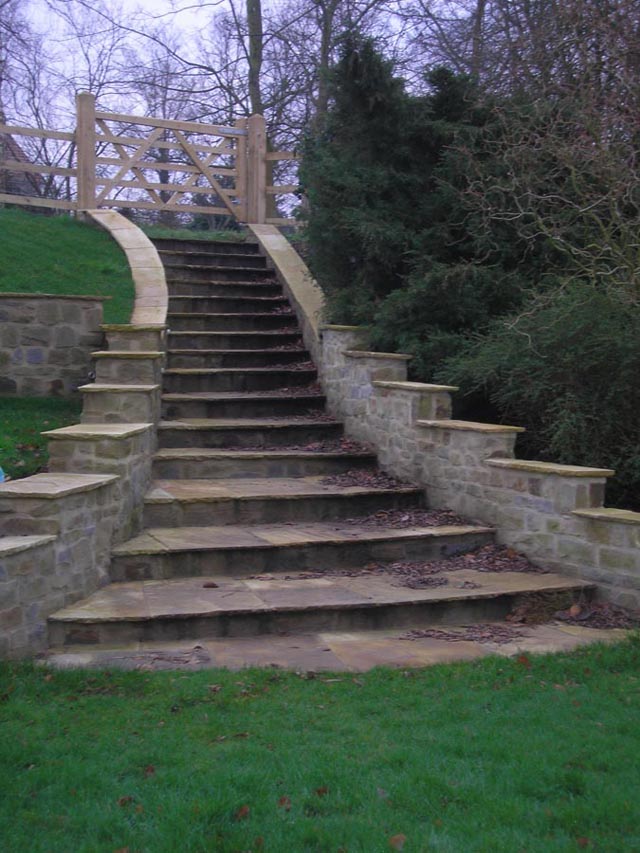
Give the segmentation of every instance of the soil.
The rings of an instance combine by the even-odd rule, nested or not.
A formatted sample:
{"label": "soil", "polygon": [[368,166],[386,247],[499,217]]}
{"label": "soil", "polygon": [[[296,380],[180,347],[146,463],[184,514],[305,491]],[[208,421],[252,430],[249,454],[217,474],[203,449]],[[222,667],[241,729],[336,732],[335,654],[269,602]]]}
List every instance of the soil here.
{"label": "soil", "polygon": [[422,629],[410,630],[399,638],[403,640],[415,640],[425,638],[457,642],[471,641],[481,643],[507,644],[525,636],[522,630],[507,625],[491,624],[478,624],[470,626],[464,626],[460,631],[450,631],[439,629]]}

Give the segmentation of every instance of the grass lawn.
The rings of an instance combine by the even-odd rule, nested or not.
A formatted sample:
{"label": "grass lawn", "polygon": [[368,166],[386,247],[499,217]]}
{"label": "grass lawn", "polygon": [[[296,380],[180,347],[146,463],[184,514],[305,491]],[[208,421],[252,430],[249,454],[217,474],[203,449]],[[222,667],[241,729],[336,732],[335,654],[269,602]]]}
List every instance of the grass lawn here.
{"label": "grass lawn", "polygon": [[68,216],[46,216],[29,213],[19,209],[0,209],[0,292],[39,293],[110,296],[104,304],[104,321],[108,323],[128,323],[134,299],[134,287],[125,255],[109,235],[97,228],[77,221]]}
{"label": "grass lawn", "polygon": [[473,663],[404,672],[379,669],[364,675],[304,676],[272,670],[143,673],[54,671],[23,665],[0,664],[0,848],[8,853],[44,851],[170,853],[193,851],[270,851],[274,853],[419,851],[532,853],[640,850],[640,707],[640,638],[612,646],[598,646],[558,656],[483,659]]}
{"label": "grass lawn", "polygon": [[0,465],[6,474],[13,478],[34,474],[47,463],[47,440],[39,434],[44,430],[55,429],[79,421],[82,405],[81,399],[41,398],[37,397],[21,398],[0,396]]}

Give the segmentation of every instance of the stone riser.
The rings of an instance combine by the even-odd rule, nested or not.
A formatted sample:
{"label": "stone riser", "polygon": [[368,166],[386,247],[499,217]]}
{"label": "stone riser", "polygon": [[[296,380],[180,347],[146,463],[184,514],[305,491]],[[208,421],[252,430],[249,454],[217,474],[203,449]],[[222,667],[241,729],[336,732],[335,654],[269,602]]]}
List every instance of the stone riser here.
{"label": "stone riser", "polygon": [[110,574],[112,581],[126,581],[219,575],[242,576],[280,571],[299,572],[361,567],[370,562],[391,562],[401,560],[434,560],[473,550],[492,541],[494,536],[490,531],[463,535],[455,534],[430,538],[394,538],[373,540],[355,540],[351,542],[323,542],[259,548],[226,548],[129,555],[113,553]]}
{"label": "stone riser", "polygon": [[316,476],[333,474],[355,469],[369,468],[375,465],[376,457],[372,454],[333,455],[318,453],[309,457],[273,458],[267,457],[244,459],[236,457],[221,458],[173,459],[156,458],[153,463],[153,477],[157,479],[184,479],[255,478],[259,477],[270,478]]}
{"label": "stone riser", "polygon": [[[224,332],[209,333],[203,332],[178,335],[170,333],[168,337],[171,349],[191,348],[195,350],[208,349],[260,349],[301,342],[301,334],[296,331],[286,332],[278,331],[267,333],[253,332],[242,332],[235,334],[229,334]],[[303,352],[302,349],[295,352]]]}
{"label": "stone riser", "polygon": [[266,427],[240,429],[236,426],[225,429],[181,429],[166,427],[166,421],[158,432],[159,446],[163,448],[173,448],[190,447],[194,448],[257,447],[262,446],[266,448],[283,447],[291,445],[304,445],[312,442],[340,438],[343,433],[342,424],[337,423],[331,424],[309,425],[302,423],[285,427]]}
{"label": "stone riser", "polygon": [[195,369],[217,369],[239,367],[252,368],[267,367],[272,365],[291,364],[308,361],[311,357],[307,350],[250,350],[246,351],[236,350],[186,351],[167,353],[167,368],[172,369],[178,368]]}
{"label": "stone riser", "polygon": [[83,392],[83,407],[81,417],[81,423],[150,423],[155,421],[160,404],[158,390],[151,393],[141,392],[125,392],[126,386],[122,386],[123,390],[110,392]]}
{"label": "stone riser", "polygon": [[[300,634],[330,631],[360,631],[393,628],[404,629],[426,626],[470,624],[501,620],[527,598],[525,593],[513,595],[505,594],[494,597],[430,602],[404,602],[371,606],[364,605],[244,612],[178,617],[170,617],[131,621],[105,622],[58,622],[51,620],[49,624],[49,645],[108,644],[193,640],[217,637],[247,637],[283,633]],[[567,590],[566,601],[568,607],[577,597],[573,592]]]}
{"label": "stone riser", "polygon": [[200,270],[202,275],[206,276],[208,267],[235,267],[267,270],[266,257],[256,254],[249,254],[241,255],[229,253],[208,254],[202,253],[183,253],[175,254],[164,254],[162,258],[165,269],[178,270],[195,268]]}
{"label": "stone riser", "polygon": [[257,313],[253,314],[182,314],[173,313],[166,316],[169,329],[173,332],[180,331],[196,332],[201,331],[262,331],[277,330],[281,328],[290,328],[295,322],[295,313],[282,314]]}
{"label": "stone riser", "polygon": [[242,313],[262,313],[288,306],[288,301],[283,296],[270,297],[232,296],[224,295],[182,296],[169,298],[169,312],[174,313],[229,313],[233,314]]}
{"label": "stone riser", "polygon": [[335,494],[285,497],[259,497],[243,499],[224,499],[213,501],[174,502],[167,504],[145,503],[142,523],[145,528],[163,527],[241,525],[256,524],[321,522],[348,518],[392,509],[411,509],[423,505],[422,495],[419,490],[405,492],[382,491],[372,494],[341,495]]}
{"label": "stone riser", "polygon": [[135,359],[129,360],[117,358],[96,358],[95,379],[96,383],[113,384],[159,384],[162,380],[161,363],[159,359]]}
{"label": "stone riser", "polygon": [[324,397],[319,395],[306,397],[256,397],[249,399],[237,399],[209,401],[204,400],[163,401],[162,410],[163,419],[172,420],[186,418],[190,419],[215,418],[243,418],[284,417],[292,415],[304,415],[310,412],[324,412]]}
{"label": "stone riser", "polygon": [[282,286],[276,282],[265,283],[255,282],[223,282],[215,281],[181,282],[172,280],[168,277],[168,288],[171,297],[178,296],[196,296],[205,297],[209,296],[238,297],[274,297],[282,295]]}
{"label": "stone riser", "polygon": [[317,374],[316,369],[304,370],[276,370],[260,372],[253,372],[249,369],[237,373],[224,371],[219,373],[190,374],[165,372],[163,383],[165,393],[216,392],[236,392],[240,393],[261,390],[273,390],[283,387],[291,387],[306,386],[315,381]]}
{"label": "stone riser", "polygon": [[169,238],[154,238],[152,241],[161,255],[164,264],[166,256],[176,252],[185,253],[194,253],[210,255],[229,254],[244,254],[251,255],[258,254],[258,243],[244,242],[231,242],[175,239]]}
{"label": "stone riser", "polygon": [[274,274],[271,270],[241,266],[226,266],[212,265],[208,268],[196,267],[173,267],[168,270],[168,277],[172,282],[181,281],[207,281],[213,279],[220,281],[237,282],[271,282],[275,280]]}

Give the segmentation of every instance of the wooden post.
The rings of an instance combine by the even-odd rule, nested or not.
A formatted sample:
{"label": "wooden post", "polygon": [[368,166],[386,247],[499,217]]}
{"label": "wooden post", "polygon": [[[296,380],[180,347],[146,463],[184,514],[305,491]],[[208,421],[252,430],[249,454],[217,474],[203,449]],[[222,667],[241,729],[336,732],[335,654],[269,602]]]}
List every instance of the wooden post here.
{"label": "wooden post", "polygon": [[76,135],[77,157],[77,202],[79,211],[96,208],[96,154],[95,147],[96,143],[95,124],[95,96],[89,92],[81,92],[76,95],[77,118]]}
{"label": "wooden post", "polygon": [[[236,219],[245,224],[248,220],[247,193],[247,136],[236,137],[235,166],[236,172],[235,193],[238,200],[236,211]],[[236,120],[235,125],[236,129],[247,131],[248,120],[245,118]]]}
{"label": "wooden post", "polygon": [[248,138],[247,143],[247,222],[254,224],[264,224],[266,217],[266,135],[265,122],[263,116],[254,113],[247,121]]}

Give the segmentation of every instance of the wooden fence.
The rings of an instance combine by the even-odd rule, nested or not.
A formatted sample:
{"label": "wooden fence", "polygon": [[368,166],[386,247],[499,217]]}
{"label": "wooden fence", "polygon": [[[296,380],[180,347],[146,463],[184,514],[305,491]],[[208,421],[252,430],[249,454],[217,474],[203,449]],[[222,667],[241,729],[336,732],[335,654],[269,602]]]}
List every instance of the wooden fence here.
{"label": "wooden fence", "polygon": [[[292,224],[295,220],[287,216],[277,216],[273,197],[297,192],[297,184],[276,185],[267,177],[273,174],[275,162],[297,160],[294,152],[268,151],[264,117],[257,115],[241,119],[228,127],[188,121],[181,121],[97,111],[94,96],[88,92],[77,95],[77,125],[73,133],[0,124],[0,202],[29,206],[76,210],[113,207],[155,211],[164,219],[173,214],[202,214],[230,216],[243,223]],[[37,163],[31,160],[17,141],[17,137],[35,137],[40,140],[38,150],[49,162]]]}

